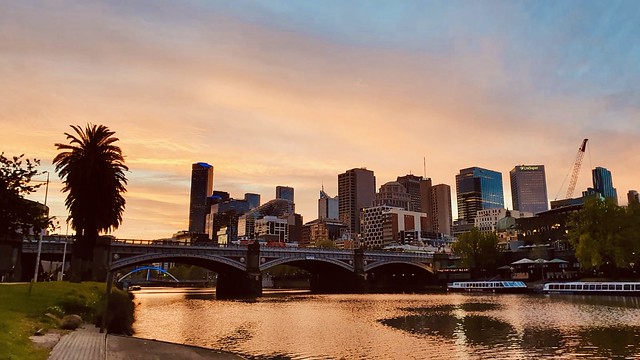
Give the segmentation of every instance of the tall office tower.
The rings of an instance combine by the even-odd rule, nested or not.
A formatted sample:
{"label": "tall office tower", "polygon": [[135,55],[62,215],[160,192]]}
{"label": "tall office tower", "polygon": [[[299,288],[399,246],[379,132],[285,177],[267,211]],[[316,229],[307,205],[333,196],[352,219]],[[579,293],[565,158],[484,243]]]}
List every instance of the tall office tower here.
{"label": "tall office tower", "polygon": [[614,200],[615,204],[618,204],[617,194],[617,190],[613,186],[611,172],[605,168],[601,167],[597,167],[592,170],[593,189],[604,197]]}
{"label": "tall office tower", "polygon": [[452,217],[451,194],[451,189],[449,185],[443,184],[439,184],[431,187],[432,199],[432,207],[431,214],[433,231],[441,234],[451,235]]}
{"label": "tall office tower", "polygon": [[331,197],[322,189],[320,192],[320,197],[318,201],[318,219],[324,219],[337,220],[339,216],[339,210],[338,212],[339,204],[338,197]]}
{"label": "tall office tower", "polygon": [[338,175],[339,220],[348,225],[352,237],[360,232],[360,213],[363,208],[370,207],[373,203],[375,195],[376,182],[374,172],[363,168],[355,168]]}
{"label": "tall office tower", "polygon": [[478,210],[494,208],[504,208],[504,202],[502,173],[477,167],[470,167],[472,168],[461,169],[459,174],[456,177],[457,205],[458,205],[458,217],[465,220],[469,223],[473,223]]}
{"label": "tall office tower", "polygon": [[513,209],[524,212],[537,213],[548,210],[548,200],[545,171],[544,165],[520,165],[513,168],[510,172],[510,179]]}
{"label": "tall office tower", "polygon": [[294,189],[293,187],[283,186],[276,186],[276,199],[283,199],[288,200],[292,202],[294,202]]}
{"label": "tall office tower", "polygon": [[192,165],[191,187],[190,194],[189,221],[189,232],[203,234],[205,233],[205,227],[206,215],[210,212],[207,208],[207,198],[212,195],[213,185],[213,166],[203,162],[199,162]]}
{"label": "tall office tower", "polygon": [[252,193],[245,193],[244,198],[244,200],[248,202],[251,210],[260,206],[261,198],[262,197],[258,194]]}
{"label": "tall office tower", "polygon": [[411,196],[411,206],[408,210],[419,212],[428,212],[422,210],[421,197],[421,182],[424,178],[409,174],[404,176],[398,177],[396,181],[401,184],[405,188],[407,193]]}
{"label": "tall office tower", "polygon": [[640,203],[640,194],[635,190],[629,190],[628,195],[627,193],[628,200],[628,204],[636,203],[636,204]]}
{"label": "tall office tower", "polygon": [[387,182],[380,187],[379,192],[375,194],[375,198],[372,206],[383,206],[383,205],[400,208],[409,211],[412,199],[410,194],[406,191],[405,187],[396,181],[394,182]]}

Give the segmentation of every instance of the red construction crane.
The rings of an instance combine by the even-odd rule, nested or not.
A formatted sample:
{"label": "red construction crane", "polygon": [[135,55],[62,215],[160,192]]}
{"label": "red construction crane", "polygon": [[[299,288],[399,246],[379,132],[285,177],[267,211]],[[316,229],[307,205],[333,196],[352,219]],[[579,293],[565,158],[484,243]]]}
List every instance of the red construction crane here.
{"label": "red construction crane", "polygon": [[568,199],[572,197],[576,186],[578,175],[580,171],[581,166],[585,151],[588,139],[584,139],[579,149],[573,166],[573,170],[569,185],[567,190],[566,197]]}

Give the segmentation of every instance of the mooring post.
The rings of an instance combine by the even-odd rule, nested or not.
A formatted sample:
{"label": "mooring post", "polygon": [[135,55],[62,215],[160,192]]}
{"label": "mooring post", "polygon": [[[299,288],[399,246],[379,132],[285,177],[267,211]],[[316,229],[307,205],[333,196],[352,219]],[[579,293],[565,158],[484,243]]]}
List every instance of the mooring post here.
{"label": "mooring post", "polygon": [[113,279],[114,275],[112,271],[109,271],[107,275],[107,279],[105,295],[105,307],[104,312],[102,316],[101,322],[100,333],[104,333],[106,331],[107,327],[107,322],[109,307],[109,300],[113,285]]}

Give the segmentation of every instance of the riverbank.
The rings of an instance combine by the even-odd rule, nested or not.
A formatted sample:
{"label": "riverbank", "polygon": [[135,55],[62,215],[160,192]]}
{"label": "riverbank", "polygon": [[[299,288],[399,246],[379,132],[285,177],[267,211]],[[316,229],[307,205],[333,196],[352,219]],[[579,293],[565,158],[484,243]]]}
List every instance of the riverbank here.
{"label": "riverbank", "polygon": [[85,324],[85,326],[63,336],[50,353],[48,360],[117,360],[136,359],[140,360],[165,359],[205,359],[232,360],[245,359],[235,354],[199,347],[140,338],[99,333],[99,329],[91,325]]}

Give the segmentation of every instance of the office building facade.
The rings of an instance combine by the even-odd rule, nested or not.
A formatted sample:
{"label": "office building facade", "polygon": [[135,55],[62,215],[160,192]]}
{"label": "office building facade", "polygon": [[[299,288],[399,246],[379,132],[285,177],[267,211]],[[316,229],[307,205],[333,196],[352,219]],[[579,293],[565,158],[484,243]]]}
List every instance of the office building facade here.
{"label": "office building facade", "polygon": [[610,171],[608,169],[601,167],[597,167],[592,170],[593,190],[601,195],[605,198],[612,199],[616,205],[618,204],[617,191],[613,186],[612,176]]}
{"label": "office building facade", "polygon": [[363,208],[370,207],[373,203],[375,195],[376,184],[374,172],[363,168],[355,168],[338,175],[339,220],[346,224],[353,239],[360,231],[360,213]]}
{"label": "office building facade", "polygon": [[544,165],[520,165],[513,168],[510,172],[510,179],[512,199],[512,205],[514,210],[533,213],[537,213],[549,210],[545,170]]}
{"label": "office building facade", "polygon": [[640,194],[635,190],[629,190],[627,194],[628,204],[636,203],[636,204],[640,203]]}
{"label": "office building facade", "polygon": [[458,217],[465,220],[469,223],[473,223],[476,215],[477,211],[485,209],[496,208],[504,208],[504,201],[502,175],[500,172],[477,167],[462,169],[456,177],[456,185],[458,212]]}
{"label": "office building facade", "polygon": [[453,218],[452,220],[451,189],[449,185],[443,184],[438,184],[431,187],[431,198],[432,202],[429,225],[431,226],[431,231],[447,235],[453,234],[451,230]]}
{"label": "office building facade", "polygon": [[384,205],[401,208],[405,210],[409,210],[411,206],[412,198],[403,185],[396,181],[391,182],[387,182],[380,187],[379,192],[375,194],[375,198],[372,206],[380,206]]}
{"label": "office building facade", "polygon": [[205,234],[205,228],[206,216],[209,212],[207,206],[208,198],[212,195],[213,189],[213,180],[214,170],[212,165],[202,162],[192,164],[192,167],[189,214],[189,233]]}
{"label": "office building facade", "polygon": [[338,197],[331,197],[322,189],[320,192],[320,197],[318,201],[318,219],[324,219],[337,220],[339,216],[339,202]]}
{"label": "office building facade", "polygon": [[288,200],[295,203],[294,198],[294,189],[293,187],[283,186],[276,186],[276,199],[283,199]]}

